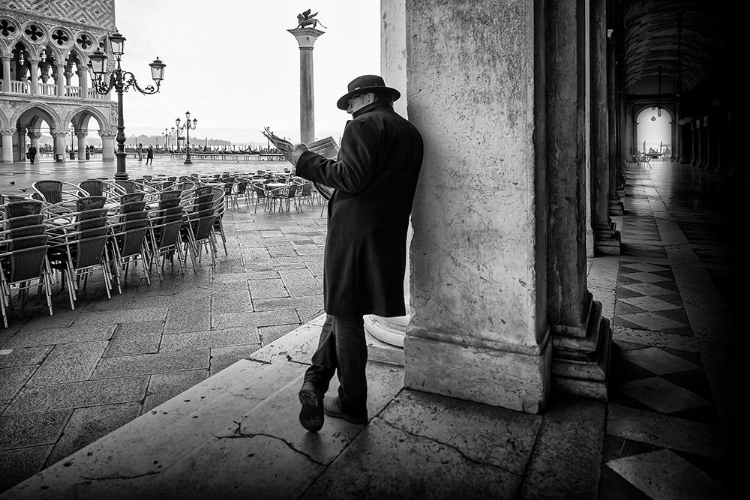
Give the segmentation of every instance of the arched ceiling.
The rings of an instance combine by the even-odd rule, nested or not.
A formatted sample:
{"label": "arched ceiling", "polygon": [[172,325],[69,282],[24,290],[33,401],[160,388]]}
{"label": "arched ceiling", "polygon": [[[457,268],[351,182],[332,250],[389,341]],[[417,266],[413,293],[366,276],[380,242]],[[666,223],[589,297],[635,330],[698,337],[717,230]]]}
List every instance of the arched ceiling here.
{"label": "arched ceiling", "polygon": [[623,74],[626,93],[632,95],[659,94],[671,94],[690,91],[722,60],[726,47],[727,33],[731,28],[723,23],[732,12],[723,9],[724,3],[720,0],[619,0],[619,6],[623,24],[622,51]]}

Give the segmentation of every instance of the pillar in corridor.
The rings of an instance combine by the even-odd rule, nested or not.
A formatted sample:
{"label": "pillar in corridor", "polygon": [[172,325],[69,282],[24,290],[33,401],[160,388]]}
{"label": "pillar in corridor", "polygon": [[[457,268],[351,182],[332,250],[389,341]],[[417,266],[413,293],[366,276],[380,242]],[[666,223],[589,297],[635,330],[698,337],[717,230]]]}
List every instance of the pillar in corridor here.
{"label": "pillar in corridor", "polygon": [[79,131],[75,133],[78,139],[77,143],[78,162],[86,161],[86,138],[89,132],[85,131]]}
{"label": "pillar in corridor", "polygon": [[30,132],[32,131],[28,132],[28,136],[30,140],[30,145],[36,147],[38,152],[39,150],[39,140],[42,136],[41,132]]}
{"label": "pillar in corridor", "polygon": [[591,221],[594,238],[594,255],[620,255],[620,235],[610,217],[610,168],[615,168],[610,163],[609,147],[610,143],[608,93],[607,32],[605,0],[596,0],[591,2],[590,25],[590,87],[591,187]]}
{"label": "pillar in corridor", "polygon": [[315,141],[314,100],[314,83],[313,56],[314,42],[325,32],[312,28],[297,28],[288,30],[296,39],[298,43],[300,52],[300,142],[307,144]]}
{"label": "pillar in corridor", "polygon": [[102,141],[102,161],[106,162],[110,162],[115,161],[115,140],[116,134],[110,133],[104,133],[100,130],[99,134]]}
{"label": "pillar in corridor", "polygon": [[444,0],[406,0],[407,90],[408,119],[421,131],[425,142],[425,156],[412,212],[411,275],[411,315],[404,342],[404,387],[533,413],[543,410],[550,388],[552,343],[547,321],[546,274],[546,195],[544,161],[535,142],[536,106],[544,107],[544,91],[534,84],[538,70],[534,44],[536,20],[533,4],[522,0],[504,1],[502,15],[498,15],[497,3],[490,0],[457,3]]}
{"label": "pillar in corridor", "polygon": [[16,131],[16,128],[4,128],[0,130],[0,134],[2,142],[2,163],[13,163],[13,137]]}

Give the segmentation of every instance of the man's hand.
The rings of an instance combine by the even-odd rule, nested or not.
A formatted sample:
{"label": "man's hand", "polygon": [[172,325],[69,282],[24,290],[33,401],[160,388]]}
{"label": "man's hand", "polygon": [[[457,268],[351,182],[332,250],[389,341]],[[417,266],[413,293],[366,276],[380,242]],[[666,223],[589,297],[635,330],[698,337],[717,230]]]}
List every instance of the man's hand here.
{"label": "man's hand", "polygon": [[308,150],[307,146],[303,144],[296,144],[292,152],[292,163],[296,166],[299,159],[303,152],[308,151]]}

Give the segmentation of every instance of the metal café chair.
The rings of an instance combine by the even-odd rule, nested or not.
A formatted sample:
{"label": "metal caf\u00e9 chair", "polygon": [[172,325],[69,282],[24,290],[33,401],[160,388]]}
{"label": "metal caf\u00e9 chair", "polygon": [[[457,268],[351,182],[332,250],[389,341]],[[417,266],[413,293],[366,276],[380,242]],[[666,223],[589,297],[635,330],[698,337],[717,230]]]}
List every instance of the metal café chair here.
{"label": "metal caf\u00e9 chair", "polygon": [[44,243],[19,249],[12,245],[8,249],[0,254],[0,303],[0,309],[2,313],[4,326],[8,328],[8,309],[13,308],[13,289],[16,288],[21,298],[22,307],[26,305],[28,297],[28,293],[32,286],[37,286],[40,292],[44,292],[49,315],[53,314],[51,298],[51,284],[48,272],[49,268],[47,257],[49,246],[43,238]]}

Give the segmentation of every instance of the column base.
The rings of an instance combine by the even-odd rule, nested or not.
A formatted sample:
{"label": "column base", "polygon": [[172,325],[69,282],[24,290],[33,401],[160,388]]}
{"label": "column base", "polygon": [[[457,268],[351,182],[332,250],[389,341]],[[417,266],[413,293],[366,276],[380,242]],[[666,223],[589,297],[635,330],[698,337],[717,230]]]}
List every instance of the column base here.
{"label": "column base", "polygon": [[609,201],[609,216],[620,216],[624,215],[624,205],[621,199],[613,199]]}
{"label": "column base", "polygon": [[620,255],[621,239],[621,233],[615,230],[614,222],[607,228],[594,228],[594,252],[595,256],[606,255]]}
{"label": "column base", "polygon": [[410,333],[405,337],[404,348],[405,361],[404,382],[405,388],[473,401],[537,415],[544,409],[548,396],[551,375],[550,366],[551,348],[548,340],[534,352],[513,352],[468,345],[461,345],[436,339],[415,336]]}
{"label": "column base", "polygon": [[602,306],[600,302],[594,300],[590,309],[586,338],[569,337],[557,334],[553,336],[554,351],[552,358],[552,385],[554,389],[570,394],[604,401],[608,401],[608,390],[612,335],[609,320],[602,316]]}

